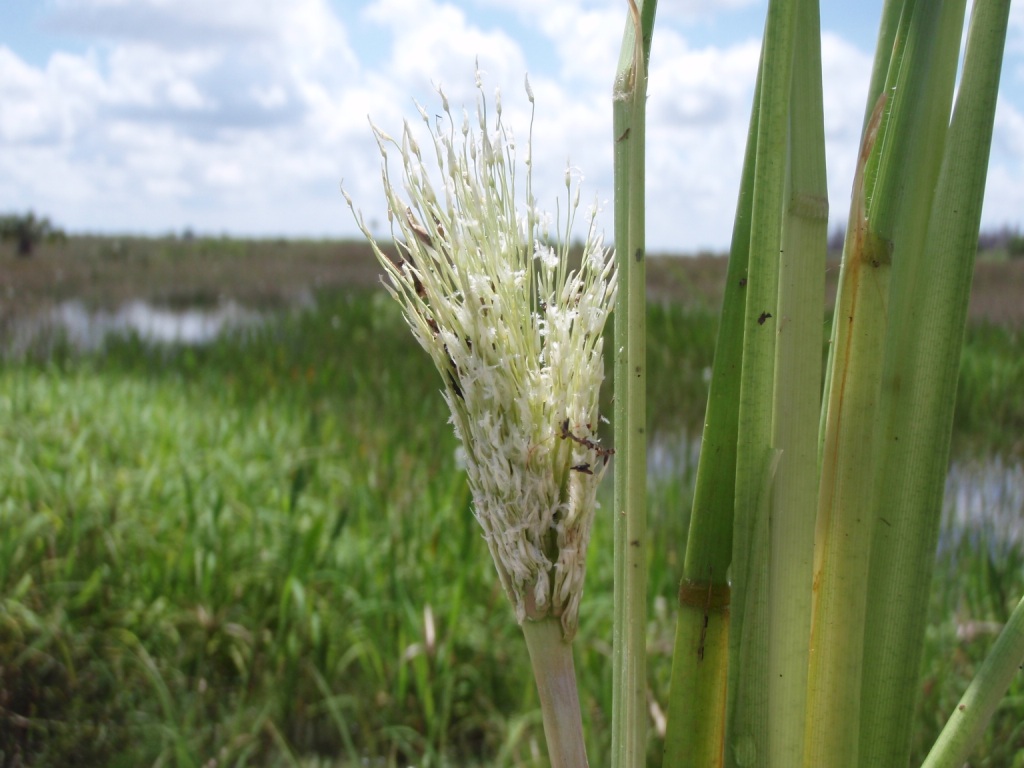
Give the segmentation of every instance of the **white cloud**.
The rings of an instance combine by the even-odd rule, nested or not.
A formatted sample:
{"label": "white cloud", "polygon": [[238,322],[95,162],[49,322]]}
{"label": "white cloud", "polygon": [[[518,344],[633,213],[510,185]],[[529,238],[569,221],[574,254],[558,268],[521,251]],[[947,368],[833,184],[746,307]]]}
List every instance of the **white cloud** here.
{"label": "white cloud", "polygon": [[163,47],[191,49],[210,46],[265,44],[276,46],[282,41],[307,58],[322,57],[328,49],[339,46],[344,40],[343,27],[323,0],[294,0],[284,3],[279,0],[220,0],[213,4],[205,0],[58,0],[53,6],[47,25],[64,33],[98,39],[143,42],[159,42]]}
{"label": "white cloud", "polygon": [[522,80],[526,65],[522,49],[516,41],[500,29],[485,30],[469,22],[461,9],[451,4],[429,0],[375,0],[364,11],[364,17],[386,29],[392,37],[391,54],[387,69],[389,75],[410,90],[406,98],[415,96],[425,100],[439,83],[455,102],[472,101],[473,73],[476,60],[492,86],[504,86]]}
{"label": "white cloud", "polygon": [[1000,98],[997,103],[992,149],[983,212],[983,226],[998,227],[1009,225],[1021,226],[1021,213],[1024,209],[1024,185],[1020,182],[1024,177],[1024,114],[1005,99]]}
{"label": "white cloud", "polygon": [[[258,232],[293,231],[291,201],[310,196],[312,186],[342,210],[337,189],[345,126],[366,130],[365,118],[334,119],[343,88],[357,70],[357,60],[347,44],[344,27],[323,0],[240,2],[162,2],[158,0],[65,0],[57,5],[51,24],[67,34],[85,35],[94,42],[86,56],[55,53],[42,68],[28,65],[8,49],[0,48],[0,102],[17,105],[0,113],[0,141],[17,152],[0,152],[0,176],[15,183],[0,184],[0,206],[24,208],[32,204],[73,228],[110,227],[127,230],[156,226],[162,230],[196,221],[190,208],[221,217],[215,227]],[[325,219],[317,231],[338,230],[337,223]],[[266,217],[257,217],[246,205],[271,211]]]}
{"label": "white cloud", "polygon": [[[564,0],[556,5],[547,0],[474,0],[473,5],[479,8],[498,8],[542,21],[545,14],[564,9],[573,14],[587,13],[593,11],[611,11],[616,12],[620,35],[628,13],[628,7],[625,0]],[[657,11],[659,20],[670,23],[680,20],[692,21],[696,19],[719,16],[723,12],[734,11],[765,4],[765,0],[676,0],[676,2],[660,5]]]}
{"label": "white cloud", "polygon": [[658,16],[661,21],[672,20],[685,25],[689,25],[700,22],[707,23],[714,23],[728,20],[732,13],[758,6],[767,6],[766,0],[680,0],[675,3],[668,3],[658,8]]}
{"label": "white cloud", "polygon": [[1024,45],[1024,6],[1011,3],[1009,13],[1008,46],[1012,46],[1019,53]]}
{"label": "white cloud", "polygon": [[[611,85],[626,17],[623,0],[378,0],[357,6],[310,0],[56,0],[48,25],[85,43],[84,53],[53,52],[44,62],[31,64],[8,47],[0,50],[0,209],[34,207],[69,228],[160,231],[187,226],[244,233],[356,233],[338,190],[340,179],[369,217],[383,221],[379,154],[366,117],[397,136],[405,119],[418,119],[411,100],[419,99],[431,115],[439,112],[434,84],[442,84],[457,115],[463,105],[475,111],[474,62],[479,56],[488,98],[501,87],[506,121],[522,142],[530,114],[521,81],[528,70],[538,103],[534,127],[535,191],[547,209],[563,198],[566,160],[582,171],[584,204],[596,197],[605,209],[602,224],[611,237],[612,158]],[[735,19],[758,17],[763,0],[688,1],[659,9],[648,106],[648,244],[653,248],[724,247],[729,241],[760,41],[735,30],[727,41],[720,32]],[[871,58],[843,36],[826,34],[823,40],[826,136],[833,219],[845,217]],[[987,215],[992,211],[1018,222],[1024,127],[1017,102],[1000,104]],[[1024,30],[1020,9],[1014,5],[1011,47]],[[1011,81],[1019,56],[1003,76]],[[761,21],[742,27],[758,33]]]}
{"label": "white cloud", "polygon": [[189,111],[213,108],[218,98],[203,87],[201,80],[214,72],[222,57],[216,51],[166,51],[152,43],[117,45],[106,58],[105,67],[107,71],[101,102],[111,107],[151,110]]}
{"label": "white cloud", "polygon": [[729,243],[760,46],[755,40],[726,48],[695,48],[680,35],[663,29],[658,40],[662,56],[652,56],[648,106],[648,160],[647,165],[648,243],[657,248],[678,250],[704,246],[717,248]]}
{"label": "white cloud", "polygon": [[872,65],[872,57],[835,34],[825,32],[822,37],[823,98],[826,150],[826,165],[830,211],[830,227],[845,226],[848,216]]}
{"label": "white cloud", "polygon": [[71,140],[79,131],[81,124],[91,118],[96,100],[104,86],[91,57],[81,57],[58,53],[52,56],[45,70],[37,69],[26,64],[6,47],[0,46],[0,102],[5,106],[0,112],[0,142],[13,144],[57,144]]}
{"label": "white cloud", "polygon": [[552,3],[540,0],[538,9],[527,18],[546,39],[560,66],[560,79],[600,88],[603,94],[609,93],[614,75],[626,17],[626,4],[617,2],[600,4],[564,3]]}
{"label": "white cloud", "polygon": [[997,102],[994,127],[994,147],[996,152],[1010,160],[1017,168],[1024,168],[1024,114],[1005,99],[1000,97]]}

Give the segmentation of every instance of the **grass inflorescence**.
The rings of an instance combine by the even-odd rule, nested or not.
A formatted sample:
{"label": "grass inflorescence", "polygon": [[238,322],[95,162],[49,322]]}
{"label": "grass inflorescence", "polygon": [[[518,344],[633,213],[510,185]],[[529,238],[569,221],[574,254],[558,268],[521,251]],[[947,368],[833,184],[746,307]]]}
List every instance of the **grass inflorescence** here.
{"label": "grass inflorescence", "polygon": [[[201,347],[150,346],[134,339],[111,339],[101,352],[81,355],[66,347],[55,357],[6,362],[0,372],[0,520],[5,533],[0,563],[0,762],[6,765],[449,765],[544,766],[542,726],[525,650],[471,512],[470,497],[432,364],[411,339],[398,310],[382,293],[322,294],[311,309],[282,316]],[[667,304],[649,310],[651,457],[649,681],[653,713],[666,701],[676,589],[695,459],[715,327],[714,315]],[[960,536],[942,554],[934,588],[919,721],[918,761],[948,715],[1024,583],[1018,551],[995,546],[983,536]],[[960,386],[958,442],[1016,451],[1005,425],[1024,422],[1021,336],[998,328],[969,329]],[[610,722],[611,528],[608,479],[593,534],[575,653],[590,753],[607,754]],[[1024,742],[1024,689],[1012,690],[983,747],[987,765],[1010,765]],[[656,719],[649,755],[659,754]]]}

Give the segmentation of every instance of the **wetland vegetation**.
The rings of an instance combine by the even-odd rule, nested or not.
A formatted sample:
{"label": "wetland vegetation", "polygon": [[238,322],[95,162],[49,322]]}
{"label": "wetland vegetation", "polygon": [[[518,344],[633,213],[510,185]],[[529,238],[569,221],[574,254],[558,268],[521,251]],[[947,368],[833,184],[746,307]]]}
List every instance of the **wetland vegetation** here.
{"label": "wetland vegetation", "polygon": [[[0,361],[0,710],[0,766],[167,766],[545,766],[541,720],[524,647],[474,520],[435,372],[376,283],[378,271],[368,251],[353,244],[73,237],[63,244],[42,244],[29,260],[0,252],[0,332],[6,343],[20,321],[74,299],[91,311],[112,311],[135,299],[163,308],[215,308],[231,300],[261,315],[200,344],[156,343],[132,333],[111,335],[92,349],[79,349],[58,331]],[[1024,409],[1024,261],[980,261],[959,384],[947,517],[933,589],[915,751],[919,764],[1024,587],[1024,545],[1021,540]],[[649,293],[650,561],[649,659],[650,765],[658,764],[675,617],[671,609],[677,590],[725,260],[704,257],[651,260]],[[576,653],[589,752],[607,755],[611,696],[612,525],[605,512],[595,523]],[[977,752],[977,766],[1019,766],[1024,749],[1024,685],[1016,681]]]}

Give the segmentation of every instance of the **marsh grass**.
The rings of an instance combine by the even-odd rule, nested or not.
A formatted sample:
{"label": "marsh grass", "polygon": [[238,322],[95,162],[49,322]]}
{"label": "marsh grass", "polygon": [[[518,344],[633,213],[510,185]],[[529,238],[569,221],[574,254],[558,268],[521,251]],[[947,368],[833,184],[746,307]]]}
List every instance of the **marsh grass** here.
{"label": "marsh grass", "polygon": [[[384,295],[338,293],[320,295],[315,307],[199,347],[156,347],[131,339],[110,339],[102,353],[81,355],[66,346],[48,359],[7,362],[0,370],[0,637],[0,765],[74,765],[544,766],[542,727],[525,651],[478,533],[435,374]],[[650,490],[650,703],[656,716],[667,694],[675,594],[692,492],[693,442],[699,433],[715,327],[712,314],[667,304],[650,308],[650,423],[665,475],[652,474]],[[995,635],[963,632],[1003,621],[1012,596],[1024,590],[1020,553],[964,536],[940,558],[933,595],[916,755],[921,758]],[[961,378],[958,443],[1019,452],[1006,426],[1024,424],[1024,342],[1019,335],[995,327],[969,330]],[[611,561],[610,483],[606,480],[604,509],[595,524],[577,648],[577,671],[590,754],[607,754],[610,717]],[[989,766],[1010,766],[1024,743],[1024,690],[1018,685],[1000,711],[980,752]],[[656,718],[649,751],[651,765],[659,753]]]}
{"label": "marsh grass", "polygon": [[[220,237],[187,238],[175,236],[157,238],[74,235],[59,243],[40,243],[30,260],[16,257],[13,244],[0,244],[0,286],[5,290],[0,305],[0,344],[9,321],[65,300],[78,300],[88,308],[114,309],[130,300],[143,300],[160,307],[211,306],[230,299],[255,310],[285,308],[310,292],[375,288],[382,273],[368,244],[363,240],[245,240]],[[721,255],[703,252],[699,254],[649,253],[646,294],[653,303],[678,303],[717,315],[722,299],[727,260]],[[1024,328],[1024,304],[1019,300],[1024,287],[1024,258],[1007,260],[996,245],[979,252],[970,307],[970,319]],[[826,278],[827,296],[832,300],[838,275],[838,254],[834,254]]]}
{"label": "marsh grass", "polygon": [[[956,545],[939,554],[936,564],[922,666],[918,721],[914,733],[912,764],[919,764],[942,728],[949,713],[953,712],[966,685],[975,675],[1024,588],[1024,553],[1017,547],[1007,547],[998,530],[989,529],[985,534],[972,537],[947,531],[942,534],[956,540]],[[1024,749],[1024,680],[1018,674],[975,750],[971,765],[1019,767]]]}

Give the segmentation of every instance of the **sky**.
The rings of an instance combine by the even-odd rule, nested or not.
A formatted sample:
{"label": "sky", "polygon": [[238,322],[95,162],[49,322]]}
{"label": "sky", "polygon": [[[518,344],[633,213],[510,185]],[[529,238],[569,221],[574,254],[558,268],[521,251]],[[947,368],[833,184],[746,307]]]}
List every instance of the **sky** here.
{"label": "sky", "polygon": [[[565,169],[570,166],[607,239],[611,240],[612,170],[611,86],[627,14],[622,0],[62,0],[0,0],[0,211],[35,211],[69,231],[161,235],[186,231],[240,236],[353,237],[359,233],[341,194],[342,183],[370,224],[388,237],[380,178],[381,157],[367,118],[392,135],[400,135],[404,120],[419,120],[414,99],[430,114],[440,114],[439,86],[457,115],[476,109],[475,68],[478,60],[487,97],[501,89],[504,123],[521,138],[531,127],[523,80],[527,73],[537,102],[533,131],[534,190],[543,209],[565,208]],[[767,0],[661,0],[655,29],[648,97],[647,240],[649,249],[664,252],[723,251],[729,242]],[[847,210],[881,1],[823,0],[822,13],[825,127],[832,226],[840,225]],[[982,227],[1020,227],[1024,219],[1024,5],[1013,3],[993,143]]]}

